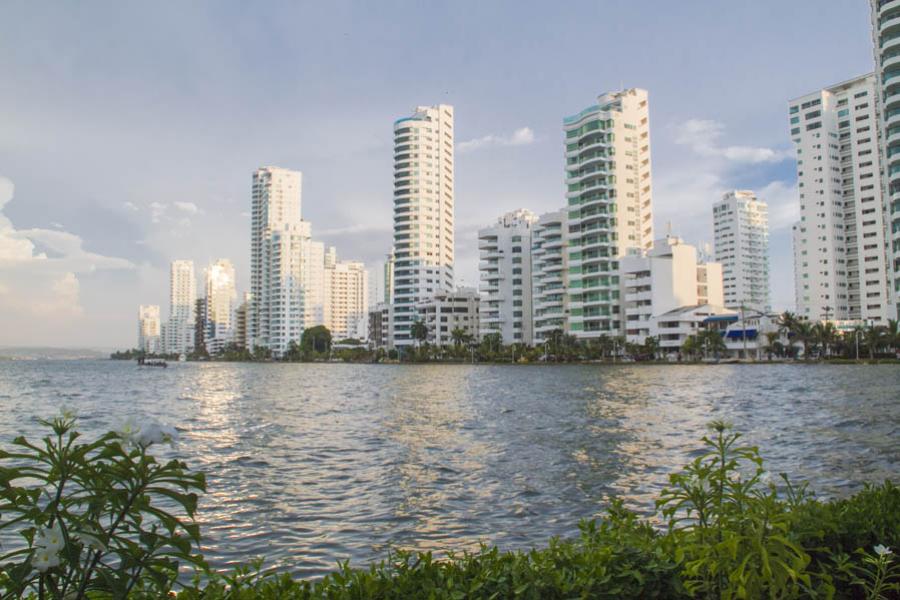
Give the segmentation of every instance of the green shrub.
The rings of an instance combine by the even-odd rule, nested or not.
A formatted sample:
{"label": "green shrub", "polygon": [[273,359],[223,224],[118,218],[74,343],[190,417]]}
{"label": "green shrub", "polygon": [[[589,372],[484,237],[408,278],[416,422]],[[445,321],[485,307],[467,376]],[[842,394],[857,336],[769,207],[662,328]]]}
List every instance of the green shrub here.
{"label": "green shrub", "polygon": [[[347,562],[319,581],[293,580],[289,575],[263,570],[261,560],[223,574],[210,570],[195,551],[200,534],[193,522],[197,491],[204,490],[203,476],[191,475],[180,461],[158,464],[147,452],[148,446],[165,438],[165,430],[152,426],[108,434],[93,443],[79,443],[68,415],[47,423],[54,433],[35,446],[20,437],[13,443],[17,451],[0,453],[0,532],[17,531],[23,542],[0,558],[0,593],[1,597],[82,598],[160,597],[174,588],[186,600],[301,599],[426,599],[719,598],[900,598],[900,565],[890,548],[900,547],[900,490],[890,482],[866,488],[848,499],[820,502],[782,475],[780,483],[770,481],[756,447],[739,445],[740,437],[726,423],[713,422],[705,453],[671,478],[657,502],[657,519],[643,520],[614,500],[602,520],[581,522],[579,535],[572,540],[551,539],[547,548],[510,552],[484,546],[479,551],[436,558],[430,553],[397,551],[367,569],[353,569]],[[177,577],[186,565],[194,570],[190,582]],[[176,513],[165,512],[162,506],[176,507]]]}

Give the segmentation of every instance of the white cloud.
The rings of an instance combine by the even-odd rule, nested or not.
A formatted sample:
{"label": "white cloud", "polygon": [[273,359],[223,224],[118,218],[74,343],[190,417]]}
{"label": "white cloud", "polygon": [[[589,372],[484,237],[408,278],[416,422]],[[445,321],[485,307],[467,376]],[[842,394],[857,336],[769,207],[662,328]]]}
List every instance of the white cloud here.
{"label": "white cloud", "polygon": [[185,202],[177,201],[173,203],[174,207],[180,211],[189,214],[197,214],[201,212],[199,208],[195,203],[191,202]]}
{"label": "white cloud", "polygon": [[165,215],[167,207],[165,204],[157,202],[153,202],[150,204],[151,220],[154,223],[159,223]]}
{"label": "white cloud", "polygon": [[793,157],[793,153],[788,150],[780,150],[762,147],[743,146],[737,145],[721,147],[718,143],[725,130],[724,125],[714,120],[690,119],[676,128],[675,143],[688,146],[696,153],[706,157],[720,157],[732,162],[756,164],[763,163],[778,163]]}
{"label": "white cloud", "polygon": [[376,233],[386,233],[392,231],[392,224],[386,224],[380,225],[372,224],[356,224],[348,226],[320,230],[316,235],[323,236],[330,236],[353,235]]}
{"label": "white cloud", "polygon": [[461,142],[456,145],[456,149],[462,153],[468,152],[490,146],[519,146],[532,144],[535,140],[534,131],[528,127],[523,127],[514,131],[511,135],[507,136],[491,134],[470,140]]}
{"label": "white cloud", "polygon": [[123,208],[124,208],[133,212],[137,212],[139,209],[137,205],[130,201],[127,201],[122,204]]}
{"label": "white cloud", "polygon": [[19,319],[19,325],[27,326],[28,318],[43,317],[42,326],[48,323],[47,319],[77,317],[83,313],[79,300],[80,283],[76,274],[92,272],[99,269],[130,269],[135,266],[128,260],[102,255],[85,250],[81,237],[65,231],[37,228],[17,230],[12,223],[1,211],[13,197],[14,187],[11,181],[0,175],[0,313],[11,319]]}
{"label": "white cloud", "polygon": [[770,230],[774,231],[789,228],[800,219],[799,194],[799,189],[796,182],[791,183],[780,181],[773,181],[758,190],[757,196],[768,203],[769,213],[769,224]]}

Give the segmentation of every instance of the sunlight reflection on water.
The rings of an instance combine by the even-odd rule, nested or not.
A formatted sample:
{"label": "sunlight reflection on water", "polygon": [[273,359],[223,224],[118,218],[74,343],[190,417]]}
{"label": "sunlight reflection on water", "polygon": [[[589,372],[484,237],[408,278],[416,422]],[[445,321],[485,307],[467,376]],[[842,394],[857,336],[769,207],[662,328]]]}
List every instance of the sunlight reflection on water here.
{"label": "sunlight reflection on water", "polygon": [[0,442],[39,431],[33,417],[51,415],[62,402],[77,407],[84,432],[103,432],[128,415],[149,416],[178,427],[183,441],[172,453],[208,475],[209,493],[202,499],[200,516],[208,558],[220,566],[258,555],[300,576],[319,576],[346,558],[357,564],[384,557],[389,546],[442,551],[472,549],[482,540],[513,549],[544,544],[551,535],[573,535],[579,519],[598,515],[611,497],[623,497],[631,507],[647,512],[669,474],[694,457],[708,420],[725,417],[746,433],[748,442],[760,445],[772,472],[785,471],[807,480],[823,495],[846,495],[867,481],[897,478],[900,455],[900,370],[893,366],[533,366],[427,365],[423,366],[176,364],[167,369],[139,369],[130,363],[94,361],[0,363],[0,405],[6,417],[0,425]]}

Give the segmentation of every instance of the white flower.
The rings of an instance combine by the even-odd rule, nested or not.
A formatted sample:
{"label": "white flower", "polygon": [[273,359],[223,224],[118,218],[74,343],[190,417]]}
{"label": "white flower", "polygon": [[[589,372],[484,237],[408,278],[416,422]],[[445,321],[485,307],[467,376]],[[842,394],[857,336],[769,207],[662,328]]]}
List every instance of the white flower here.
{"label": "white flower", "polygon": [[151,444],[164,442],[172,444],[177,440],[178,434],[175,428],[163,425],[153,421],[148,421],[142,424],[135,423],[130,416],[120,427],[118,431],[119,437],[132,446],[149,447]]}
{"label": "white flower", "polygon": [[177,432],[173,427],[165,426],[155,422],[151,422],[141,427],[136,438],[137,444],[146,447],[154,443],[160,443],[164,442],[172,444],[177,438]]}
{"label": "white flower", "polygon": [[892,552],[889,547],[887,547],[881,544],[877,544],[879,545],[874,546],[874,551],[877,555],[881,556],[885,556],[893,553]]}
{"label": "white flower", "polygon": [[74,420],[77,416],[77,412],[74,408],[67,404],[62,404],[59,409],[59,416],[64,420]]}
{"label": "white flower", "polygon": [[52,552],[44,548],[39,547],[35,551],[32,561],[33,566],[40,572],[44,572],[48,569],[58,566],[60,562],[59,556],[57,552]]}
{"label": "white flower", "polygon": [[127,443],[131,445],[137,445],[137,436],[139,435],[141,428],[130,415],[119,427],[117,431],[118,436]]}
{"label": "white flower", "polygon": [[50,553],[55,554],[62,549],[65,543],[61,527],[60,528],[58,520],[54,525],[48,528],[40,528],[37,532],[34,539],[34,546],[39,549],[44,550]]}

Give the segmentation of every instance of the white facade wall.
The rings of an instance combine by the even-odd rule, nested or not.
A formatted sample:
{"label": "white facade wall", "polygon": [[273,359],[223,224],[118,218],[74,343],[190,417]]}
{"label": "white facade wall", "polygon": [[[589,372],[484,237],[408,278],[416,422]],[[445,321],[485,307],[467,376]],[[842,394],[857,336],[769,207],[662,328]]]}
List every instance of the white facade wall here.
{"label": "white facade wall", "polygon": [[227,259],[219,259],[207,267],[206,274],[206,345],[208,352],[214,354],[220,351],[234,338],[234,311],[236,307],[237,296],[234,265]]}
{"label": "white facade wall", "polygon": [[324,244],[311,239],[311,223],[301,220],[301,173],[277,167],[262,167],[255,172],[253,178],[251,242],[251,308],[248,320],[248,344],[267,348],[276,356],[282,355],[293,341],[299,343],[304,329],[324,323],[326,294],[325,289],[325,268],[326,254]]}
{"label": "white facade wall", "polygon": [[758,199],[751,190],[734,190],[725,194],[722,200],[713,205],[715,260],[722,265],[725,306],[731,308],[747,307],[763,312],[770,310],[769,265],[768,250],[768,208],[765,202]]}
{"label": "white facade wall", "polygon": [[454,329],[460,329],[470,336],[474,342],[478,342],[480,328],[479,321],[480,297],[476,290],[471,288],[461,288],[454,292],[441,292],[431,298],[417,304],[417,318],[424,322],[428,330],[427,342],[438,347],[448,347],[454,345],[452,335]]}
{"label": "white facade wall", "polygon": [[568,304],[567,291],[568,280],[567,271],[566,234],[566,212],[562,210],[541,215],[533,226],[532,233],[532,284],[533,306],[533,344],[544,343],[553,330],[566,330],[566,312]]}
{"label": "white facade wall", "polygon": [[888,285],[886,227],[878,130],[878,79],[870,74],[797,98],[789,103],[790,131],[797,153],[801,219],[795,229],[795,264],[797,313],[811,320],[860,319],[883,324],[894,314]]}
{"label": "white facade wall", "polygon": [[416,316],[416,305],[437,293],[452,291],[454,283],[454,151],[453,106],[438,105],[430,107],[418,106],[412,116],[394,121],[394,219],[393,324],[394,345],[409,345],[414,343],[409,329]]}
{"label": "white facade wall", "polygon": [[168,322],[165,330],[166,352],[172,354],[187,354],[193,349],[194,315],[196,296],[196,281],[193,261],[187,260],[176,260],[171,263],[170,270],[170,309]]}
{"label": "white facade wall", "polygon": [[533,341],[532,280],[532,227],[539,217],[530,211],[520,209],[503,215],[494,226],[479,230],[478,239],[480,256],[479,269],[480,275],[479,290],[482,295],[480,322],[482,336],[493,333],[499,333],[504,343],[522,343],[531,345]]}
{"label": "white facade wall", "polygon": [[630,342],[641,343],[649,336],[654,336],[658,319],[662,315],[687,307],[710,305],[721,309],[724,301],[721,264],[715,263],[698,264],[696,247],[686,244],[677,237],[669,236],[655,242],[652,248],[641,256],[628,256],[621,259],[620,264],[623,306],[626,339]]}
{"label": "white facade wall", "polygon": [[325,308],[325,326],[331,331],[333,340],[340,340],[348,338],[366,339],[365,326],[360,336],[360,323],[366,323],[366,316],[369,303],[369,293],[368,274],[363,263],[354,261],[339,261],[335,259],[332,266],[325,269],[325,286],[327,293]]}
{"label": "white facade wall", "polygon": [[161,326],[160,309],[159,305],[140,305],[138,317],[138,343],[137,348],[143,352],[152,354],[159,353],[161,349]]}

